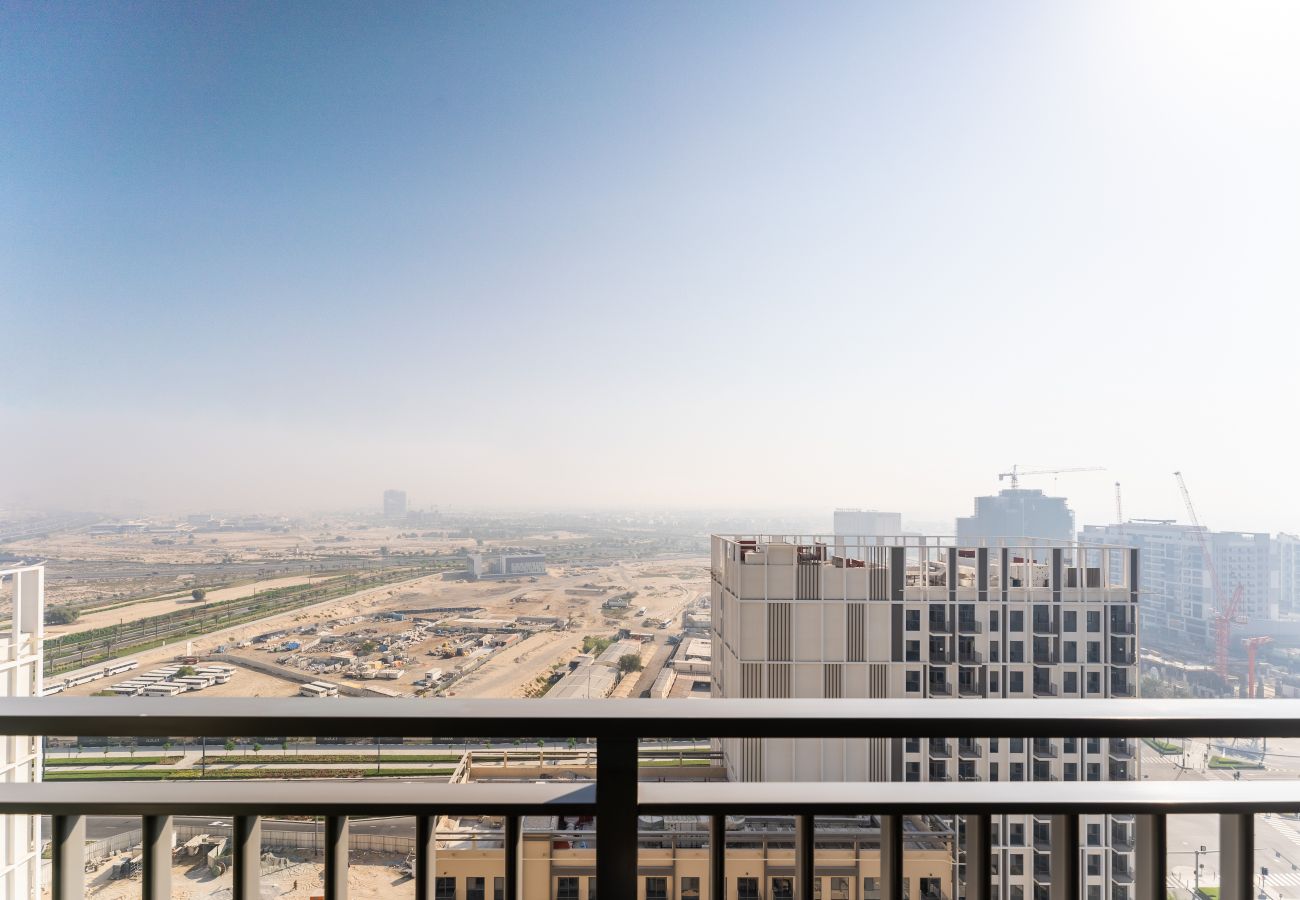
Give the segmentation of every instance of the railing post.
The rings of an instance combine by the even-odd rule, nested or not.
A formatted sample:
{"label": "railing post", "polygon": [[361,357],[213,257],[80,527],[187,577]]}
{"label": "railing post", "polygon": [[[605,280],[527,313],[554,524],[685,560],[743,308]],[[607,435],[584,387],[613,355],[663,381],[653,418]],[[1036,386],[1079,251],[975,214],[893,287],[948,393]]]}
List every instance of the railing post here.
{"label": "railing post", "polygon": [[795,864],[796,882],[796,900],[812,900],[815,874],[815,817],[811,815],[798,815],[796,820]]}
{"label": "railing post", "polygon": [[141,900],[171,900],[171,854],[174,832],[172,816],[143,816],[142,821],[142,856],[143,866],[141,890]]}
{"label": "railing post", "polygon": [[638,853],[637,782],[637,738],[633,736],[600,737],[597,742],[597,797],[596,801],[597,849],[597,885],[600,898],[633,898],[637,896]]}
{"label": "railing post", "polygon": [[326,900],[347,900],[348,894],[349,836],[348,820],[346,816],[326,816],[324,871],[324,887]]}
{"label": "railing post", "polygon": [[1220,819],[1220,900],[1251,900],[1254,896],[1254,814],[1221,814]]}
{"label": "railing post", "polygon": [[710,820],[709,857],[709,900],[726,900],[726,815],[711,815]]}
{"label": "railing post", "polygon": [[903,900],[904,869],[903,820],[901,815],[880,815],[881,832],[880,853],[880,880],[882,900]]}
{"label": "railing post", "polygon": [[1167,900],[1167,881],[1166,870],[1167,850],[1166,819],[1164,814],[1144,814],[1136,816],[1136,900]]}
{"label": "railing post", "polygon": [[1079,863],[1079,819],[1077,815],[1053,815],[1050,820],[1050,900],[1079,900],[1080,890]]}
{"label": "railing post", "polygon": [[259,816],[234,816],[233,825],[233,900],[261,900],[260,884],[261,848],[261,821]]}
{"label": "railing post", "polygon": [[435,816],[418,816],[416,820],[417,833],[416,841],[415,888],[415,900],[434,900],[435,869],[436,861],[436,824],[437,820]]}
{"label": "railing post", "polygon": [[86,822],[85,816],[76,815],[70,816],[56,815],[51,818],[51,864],[52,871],[51,900],[84,900]]}
{"label": "railing post", "polygon": [[989,814],[978,814],[965,816],[966,850],[965,879],[966,891],[964,900],[992,900],[991,877],[991,822]]}
{"label": "railing post", "polygon": [[503,845],[505,880],[504,900],[523,900],[524,895],[523,878],[523,840],[522,817],[514,813],[505,817],[505,828]]}

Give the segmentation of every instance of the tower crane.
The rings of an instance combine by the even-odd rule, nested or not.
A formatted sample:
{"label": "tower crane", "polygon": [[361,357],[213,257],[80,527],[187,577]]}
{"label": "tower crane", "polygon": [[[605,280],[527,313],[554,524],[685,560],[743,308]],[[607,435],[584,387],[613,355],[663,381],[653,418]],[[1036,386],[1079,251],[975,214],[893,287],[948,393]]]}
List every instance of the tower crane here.
{"label": "tower crane", "polygon": [[1010,479],[1010,487],[1016,490],[1019,486],[1019,479],[1023,476],[1052,475],[1068,473],[1096,471],[1104,471],[1104,467],[1093,466],[1087,467],[1074,467],[1050,469],[1023,469],[1016,463],[1009,472],[999,473],[998,480]]}
{"label": "tower crane", "polygon": [[1272,642],[1274,638],[1267,636],[1256,636],[1243,639],[1243,643],[1246,647],[1248,659],[1248,689],[1247,696],[1253,700],[1256,696],[1256,687],[1257,683],[1256,670],[1256,664],[1257,648]]}
{"label": "tower crane", "polygon": [[1116,522],[1119,528],[1119,532],[1123,534],[1124,525],[1125,521],[1123,517],[1121,489],[1121,482],[1115,481],[1115,500]]}
{"label": "tower crane", "polygon": [[1225,601],[1223,588],[1213,561],[1212,553],[1183,478],[1180,471],[1174,473],[1204,559],[1205,566],[1210,571],[1214,602],[1214,620],[1216,645],[1216,671],[1226,683],[1229,675],[1228,665],[1232,623],[1245,620],[1240,611],[1243,588],[1239,583],[1229,599]]}

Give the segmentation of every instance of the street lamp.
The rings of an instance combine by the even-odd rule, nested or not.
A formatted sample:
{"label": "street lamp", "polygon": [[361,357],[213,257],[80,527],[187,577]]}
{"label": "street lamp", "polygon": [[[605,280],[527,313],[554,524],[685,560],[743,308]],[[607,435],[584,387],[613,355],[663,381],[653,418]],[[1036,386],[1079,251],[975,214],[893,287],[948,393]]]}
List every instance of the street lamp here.
{"label": "street lamp", "polygon": [[1203,853],[1208,852],[1205,845],[1200,845],[1198,850],[1193,851],[1195,860],[1194,865],[1194,873],[1195,895],[1194,900],[1199,900],[1200,894],[1200,879],[1201,865],[1199,861],[1199,856]]}

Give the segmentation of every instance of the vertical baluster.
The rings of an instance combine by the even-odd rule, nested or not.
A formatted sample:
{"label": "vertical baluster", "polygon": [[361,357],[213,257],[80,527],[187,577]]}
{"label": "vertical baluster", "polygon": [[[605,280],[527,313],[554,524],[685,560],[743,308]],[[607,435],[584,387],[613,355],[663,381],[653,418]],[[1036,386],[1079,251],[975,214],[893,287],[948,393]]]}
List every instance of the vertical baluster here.
{"label": "vertical baluster", "polygon": [[815,817],[811,815],[798,815],[796,820],[795,867],[797,888],[796,893],[797,900],[813,900],[813,885],[815,878]]}
{"label": "vertical baluster", "polygon": [[1254,885],[1254,814],[1222,814],[1220,818],[1220,839],[1221,859],[1220,864],[1221,900],[1251,900],[1255,896]]}
{"label": "vertical baluster", "polygon": [[326,820],[325,837],[324,882],[326,900],[347,900],[348,894],[349,840],[349,824],[346,816],[327,816]]}
{"label": "vertical baluster", "polygon": [[903,900],[904,871],[903,866],[904,847],[903,842],[903,819],[900,814],[880,815],[881,831],[880,860],[880,879],[882,900]]}
{"label": "vertical baluster", "polygon": [[86,817],[78,815],[69,816],[57,815],[52,817],[51,852],[52,873],[51,900],[84,900],[84,880],[86,828]]}
{"label": "vertical baluster", "polygon": [[171,853],[174,833],[172,816],[143,816],[142,821],[142,846],[143,867],[141,891],[142,900],[171,900]]}
{"label": "vertical baluster", "polygon": [[1136,816],[1136,860],[1137,900],[1167,900],[1166,872],[1167,843],[1165,814],[1144,814]]}
{"label": "vertical baluster", "polygon": [[1079,900],[1079,817],[1075,815],[1053,815],[1051,819],[1050,854],[1051,865],[1050,900]]}
{"label": "vertical baluster", "polygon": [[[503,846],[505,879],[504,900],[523,900],[524,895],[523,882],[523,833],[521,816],[513,814],[505,817],[505,825]],[[599,860],[599,848],[596,856]]]}
{"label": "vertical baluster", "polygon": [[260,884],[261,824],[260,816],[234,816],[233,827],[234,836],[233,857],[233,900],[261,900]]}
{"label": "vertical baluster", "polygon": [[434,892],[436,857],[436,816],[418,816],[416,822],[417,828],[415,882],[415,900],[434,900]]}
{"label": "vertical baluster", "polygon": [[597,743],[597,857],[596,861],[598,894],[602,899],[637,897],[638,851],[637,784],[637,737],[601,737]]}
{"label": "vertical baluster", "polygon": [[991,821],[988,813],[965,816],[966,850],[965,880],[966,886],[965,900],[993,900],[991,876]]}
{"label": "vertical baluster", "polygon": [[710,820],[709,859],[709,900],[726,900],[726,815],[711,815]]}

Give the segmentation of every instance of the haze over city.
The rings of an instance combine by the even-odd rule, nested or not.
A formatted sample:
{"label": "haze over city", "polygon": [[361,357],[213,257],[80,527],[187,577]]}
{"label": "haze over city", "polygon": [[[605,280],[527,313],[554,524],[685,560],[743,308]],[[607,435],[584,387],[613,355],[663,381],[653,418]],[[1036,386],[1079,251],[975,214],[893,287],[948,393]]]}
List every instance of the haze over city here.
{"label": "haze over city", "polygon": [[1300,16],[1294,4],[992,4],[943,8],[847,4],[722,7],[327,7],[306,18],[290,5],[152,6],[145,28],[126,5],[14,4],[1,13],[0,303],[8,331],[0,415],[27,438],[0,446],[6,505],[121,510],[290,510],[371,506],[379,489],[402,484],[420,504],[485,508],[721,508],[825,510],[838,505],[874,505],[933,522],[964,514],[1010,465],[1105,466],[1108,471],[1031,483],[1069,497],[1081,520],[1109,521],[1118,479],[1132,516],[1180,517],[1173,469],[1184,469],[1214,527],[1300,531],[1300,480],[1290,474],[1300,227],[1300,58],[1294,52]]}

